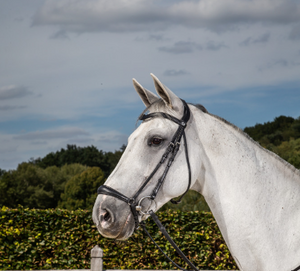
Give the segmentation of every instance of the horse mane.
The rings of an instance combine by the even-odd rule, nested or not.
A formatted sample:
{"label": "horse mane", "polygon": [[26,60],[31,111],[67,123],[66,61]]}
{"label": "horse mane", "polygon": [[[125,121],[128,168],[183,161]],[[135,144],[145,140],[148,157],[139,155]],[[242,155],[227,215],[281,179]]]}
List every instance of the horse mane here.
{"label": "horse mane", "polygon": [[203,105],[199,104],[190,104],[192,105],[203,112],[219,120],[227,125],[228,125],[238,132],[240,134],[245,137],[262,150],[266,152],[273,157],[279,161],[286,167],[293,171],[296,174],[300,176],[300,170],[296,168],[285,160],[279,156],[275,153],[267,149],[262,146],[241,129],[223,118],[213,114],[209,113]]}

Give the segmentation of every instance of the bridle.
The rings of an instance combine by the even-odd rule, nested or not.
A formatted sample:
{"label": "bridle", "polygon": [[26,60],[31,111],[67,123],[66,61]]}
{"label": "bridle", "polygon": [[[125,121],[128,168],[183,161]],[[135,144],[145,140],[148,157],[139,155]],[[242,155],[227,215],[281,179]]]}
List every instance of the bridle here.
{"label": "bridle", "polygon": [[[143,212],[141,204],[143,200],[147,198],[154,201],[159,191],[163,184],[167,174],[175,158],[180,146],[181,139],[183,136],[185,150],[185,154],[188,170],[188,186],[185,192],[180,196],[179,200],[170,200],[174,204],[178,204],[190,188],[191,182],[191,171],[188,153],[187,143],[185,133],[185,129],[190,118],[190,110],[187,104],[183,99],[182,101],[184,108],[183,116],[180,120],[173,116],[162,112],[157,112],[146,114],[142,114],[138,119],[142,121],[149,120],[158,117],[162,117],[170,120],[178,124],[178,128],[175,133],[166,150],[161,159],[152,172],[132,197],[128,197],[112,188],[105,185],[100,186],[97,191],[98,194],[102,194],[114,197],[122,201],[126,202],[129,206],[133,215],[135,223],[135,230],[141,225],[150,238],[164,255],[177,267],[182,270],[185,270],[172,261],[155,242],[147,230],[144,222],[139,222],[139,215],[150,215],[167,239],[179,254],[194,270],[198,270],[187,258],[177,246],[166,231],[164,227],[159,220],[155,213],[151,210]],[[143,197],[138,200],[139,196],[158,170],[165,162],[167,160],[168,160],[162,176],[158,179],[157,183],[152,192],[151,195]]]}
{"label": "bridle", "polygon": [[[180,147],[180,143],[182,136],[184,140],[185,152],[187,162],[188,170],[189,177],[188,186],[184,194],[180,197],[179,201],[171,201],[175,204],[180,202],[182,197],[186,194],[190,187],[191,181],[191,174],[190,165],[188,157],[188,152],[186,138],[184,131],[187,125],[188,121],[190,117],[190,110],[186,102],[182,100],[184,107],[184,111],[182,119],[180,120],[166,113],[156,112],[148,114],[143,114],[138,119],[143,121],[158,117],[163,117],[172,121],[179,125],[179,126],[168,146],[160,161],[152,172],[132,197],[128,197],[112,188],[108,186],[104,185],[100,186],[97,191],[98,194],[102,194],[112,196],[127,203],[130,207],[134,218],[135,223],[135,227],[138,228],[139,224],[139,213],[143,214],[141,215],[150,214],[147,212],[143,212],[142,209],[141,204],[144,199],[148,198],[153,201],[156,197],[162,185]],[[165,162],[170,155],[170,157],[164,171],[162,175],[159,179],[155,187],[150,195],[142,198],[138,201],[138,197],[153,177],[158,170]]]}
{"label": "bridle", "polygon": [[[147,230],[144,222],[139,222],[139,213],[142,215],[150,215],[160,230],[177,252],[190,267],[195,271],[199,271],[194,265],[183,253],[168,234],[165,228],[159,220],[155,213],[151,210],[143,213],[141,204],[144,199],[148,198],[153,201],[156,197],[174,160],[180,146],[181,137],[183,137],[185,149],[185,153],[188,170],[188,186],[185,192],[180,197],[178,201],[172,200],[170,201],[174,204],[178,204],[190,188],[191,182],[191,170],[189,161],[187,143],[185,133],[184,131],[190,118],[190,109],[184,100],[182,100],[184,107],[184,113],[182,119],[180,120],[166,113],[160,112],[156,112],[148,114],[142,114],[139,119],[143,121],[157,117],[163,117],[172,121],[179,125],[179,126],[168,146],[160,161],[149,176],[134,195],[130,198],[124,195],[112,188],[105,185],[100,186],[97,191],[97,193],[111,196],[125,202],[130,206],[135,222],[135,230],[141,225],[145,232],[156,246],[164,255],[171,262],[178,268],[185,271],[188,271],[181,267],[168,257],[162,249],[158,245]],[[157,171],[170,155],[170,157],[162,175],[159,179],[155,187],[150,195],[137,200],[138,197]],[[300,270],[300,266],[292,270],[293,271]]]}

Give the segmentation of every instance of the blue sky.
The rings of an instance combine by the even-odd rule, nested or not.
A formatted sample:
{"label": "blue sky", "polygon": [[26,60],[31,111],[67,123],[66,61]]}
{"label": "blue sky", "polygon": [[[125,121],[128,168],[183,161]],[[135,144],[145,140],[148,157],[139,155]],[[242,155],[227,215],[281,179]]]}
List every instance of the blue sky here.
{"label": "blue sky", "polygon": [[71,144],[82,146],[93,145],[105,151],[113,151],[119,149],[134,129],[136,120],[144,107],[132,85],[132,78],[136,78],[146,88],[154,91],[151,72],[180,97],[191,103],[201,103],[212,113],[220,116],[242,128],[269,121],[280,115],[300,117],[300,2],[296,0],[163,0],[159,1],[149,0],[53,0],[49,1],[35,0],[10,0],[0,2],[0,169],[15,169],[19,163],[43,156]]}

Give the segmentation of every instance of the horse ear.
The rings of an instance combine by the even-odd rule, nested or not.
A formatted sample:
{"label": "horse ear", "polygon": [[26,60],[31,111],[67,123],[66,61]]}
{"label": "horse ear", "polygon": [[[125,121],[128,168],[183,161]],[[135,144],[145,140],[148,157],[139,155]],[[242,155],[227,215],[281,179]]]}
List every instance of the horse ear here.
{"label": "horse ear", "polygon": [[156,91],[168,107],[176,111],[179,111],[180,113],[182,106],[182,101],[169,89],[159,81],[159,80],[155,75],[151,73],[152,78],[153,78]]}
{"label": "horse ear", "polygon": [[159,99],[156,95],[143,87],[135,80],[137,79],[133,79],[133,84],[135,88],[135,89],[139,95],[146,107],[150,106],[152,103]]}

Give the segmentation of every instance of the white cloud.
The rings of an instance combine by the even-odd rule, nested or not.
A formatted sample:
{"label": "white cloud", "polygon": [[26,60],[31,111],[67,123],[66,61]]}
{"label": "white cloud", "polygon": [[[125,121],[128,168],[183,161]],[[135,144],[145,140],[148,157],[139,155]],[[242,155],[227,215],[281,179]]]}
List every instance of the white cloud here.
{"label": "white cloud", "polygon": [[59,39],[64,40],[69,39],[69,37],[65,30],[59,30],[59,31],[52,35],[51,36],[50,38],[53,39]]}
{"label": "white cloud", "polygon": [[297,24],[293,26],[289,36],[289,39],[294,40],[300,40],[300,23],[298,24]]}
{"label": "white cloud", "polygon": [[267,43],[270,39],[270,34],[271,33],[267,32],[256,38],[249,37],[239,44],[242,46],[248,46],[252,44],[261,43]]}
{"label": "white cloud", "polygon": [[0,111],[10,111],[20,109],[24,109],[27,107],[25,106],[16,106],[2,105],[4,106],[0,105]]}
{"label": "white cloud", "polygon": [[[206,99],[213,104],[231,91],[242,92],[250,92],[252,87],[274,86],[292,82],[299,82],[299,65],[300,61],[299,44],[300,35],[299,0],[149,0],[129,1],[111,0],[52,0],[48,1],[30,0],[15,5],[18,0],[0,1],[0,9],[7,11],[0,18],[0,31],[2,35],[0,46],[0,75],[0,127],[5,136],[0,134],[0,151],[2,160],[20,162],[63,148],[68,144],[76,144],[80,146],[94,145],[103,150],[116,150],[124,143],[138,115],[144,107],[133,89],[131,80],[133,76],[147,88],[154,91],[153,83],[149,73],[154,72],[160,80],[181,97],[191,102],[205,103]],[[33,26],[41,27],[29,27],[33,17]],[[29,132],[18,133],[21,129]],[[243,119],[243,113],[238,117]],[[221,116],[227,112],[220,112]],[[65,124],[65,131],[61,128]],[[255,118],[254,123],[260,120]],[[5,149],[5,155],[1,151]]]}
{"label": "white cloud", "polygon": [[28,133],[12,134],[0,133],[0,140],[2,143],[0,146],[0,152],[3,156],[0,156],[1,169],[11,169],[16,168],[19,163],[27,161],[32,157],[34,158],[43,157],[49,153],[54,152],[62,148],[66,148],[67,144],[74,144],[81,147],[94,145],[99,149],[105,151],[112,151],[120,149],[121,146],[127,142],[127,135],[114,130],[105,131],[94,129],[83,129],[79,127],[63,127],[61,128],[49,129],[42,131],[37,131]]}
{"label": "white cloud", "polygon": [[0,100],[4,100],[17,98],[21,98],[29,95],[33,93],[29,91],[28,90],[26,87],[20,86],[11,85],[9,86],[4,86],[0,88]]}
{"label": "white cloud", "polygon": [[129,1],[125,0],[110,1],[106,0],[100,0],[96,1],[92,0],[77,1],[69,0],[63,0],[61,1],[46,1],[45,4],[34,16],[33,25],[58,25],[67,30],[81,33],[83,32],[106,31],[116,32],[129,31],[139,31],[144,29],[148,25],[152,23],[160,28],[161,26],[160,21],[163,20],[163,10],[153,5],[153,1],[133,0]]}
{"label": "white cloud", "polygon": [[180,25],[185,27],[204,28],[219,32],[235,29],[242,24],[257,23],[284,24],[288,24],[300,21],[300,1],[290,0],[209,0],[185,1],[176,1],[163,5],[167,1],[141,0],[116,0],[112,1],[106,0],[62,0],[60,1],[46,1],[34,16],[33,25],[59,25],[64,31],[79,32],[77,33],[102,31],[113,32],[140,31],[149,30],[163,30],[175,25]]}
{"label": "white cloud", "polygon": [[175,43],[171,46],[162,46],[158,48],[159,51],[164,52],[175,54],[181,54],[192,53],[196,51],[208,50],[211,51],[217,51],[223,48],[229,48],[222,42],[208,41],[208,42],[201,44],[195,42],[185,41],[180,41]]}
{"label": "white cloud", "polygon": [[180,70],[168,69],[170,70],[166,70],[164,73],[165,76],[177,76],[186,75],[190,73],[184,70]]}
{"label": "white cloud", "polygon": [[64,127],[62,128],[49,130],[39,131],[32,132],[18,135],[15,136],[14,139],[29,140],[39,140],[56,139],[60,139],[65,138],[69,139],[82,136],[86,136],[90,134],[89,133],[80,128],[74,127]]}
{"label": "white cloud", "polygon": [[119,150],[120,148],[123,144],[127,144],[127,141],[128,135],[123,134],[117,131],[112,130],[107,132],[97,134],[96,133],[94,137],[96,141],[96,145],[101,149],[105,151],[108,151]]}
{"label": "white cloud", "polygon": [[287,0],[225,0],[221,1],[217,0],[203,0],[199,1],[183,1],[174,5],[171,9],[171,14],[177,18],[181,18],[183,25],[195,27],[204,27],[209,29],[218,31],[225,30],[229,30],[233,27],[242,24],[257,23],[286,24],[296,22],[300,20],[300,5],[299,1]]}
{"label": "white cloud", "polygon": [[203,48],[201,45],[194,42],[178,41],[180,42],[176,42],[174,45],[170,46],[163,46],[158,48],[159,51],[175,54],[180,54],[191,53],[195,51],[196,50],[202,50]]}
{"label": "white cloud", "polygon": [[272,69],[274,70],[275,69],[280,70],[287,69],[289,70],[294,68],[298,68],[300,65],[300,61],[295,61],[291,60],[291,61],[284,59],[280,58],[282,59],[277,59],[259,68],[260,72],[261,71]]}
{"label": "white cloud", "polygon": [[217,51],[223,48],[227,48],[229,47],[225,45],[224,42],[218,42],[210,41],[205,44],[205,49],[208,50],[213,51]]}

